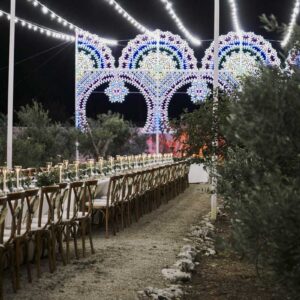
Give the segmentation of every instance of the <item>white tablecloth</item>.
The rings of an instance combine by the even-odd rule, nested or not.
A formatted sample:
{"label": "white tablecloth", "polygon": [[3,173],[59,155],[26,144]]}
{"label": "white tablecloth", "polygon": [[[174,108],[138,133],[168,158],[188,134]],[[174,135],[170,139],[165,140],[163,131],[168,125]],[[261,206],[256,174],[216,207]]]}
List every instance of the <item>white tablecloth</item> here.
{"label": "white tablecloth", "polygon": [[209,181],[209,176],[208,172],[204,169],[204,165],[202,164],[192,164],[190,168],[189,175],[189,183],[208,183]]}

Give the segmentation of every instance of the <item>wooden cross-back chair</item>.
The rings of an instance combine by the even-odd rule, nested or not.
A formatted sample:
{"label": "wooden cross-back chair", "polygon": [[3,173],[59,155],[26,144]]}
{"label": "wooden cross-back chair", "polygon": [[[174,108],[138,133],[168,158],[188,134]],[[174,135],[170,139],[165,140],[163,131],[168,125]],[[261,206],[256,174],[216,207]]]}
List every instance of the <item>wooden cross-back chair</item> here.
{"label": "wooden cross-back chair", "polygon": [[0,300],[4,299],[3,292],[3,287],[4,267],[8,264],[10,265],[12,276],[12,282],[14,291],[16,291],[16,285],[14,265],[13,263],[14,261],[14,243],[13,245],[14,232],[5,230],[5,221],[7,217],[8,212],[7,201],[7,197],[1,197],[0,200]]}
{"label": "wooden cross-back chair", "polygon": [[47,243],[47,250],[49,267],[49,271],[52,273],[55,269],[55,259],[54,255],[55,251],[54,247],[55,245],[55,238],[53,230],[53,223],[55,219],[56,205],[57,200],[60,196],[60,189],[58,185],[53,185],[55,186],[41,187],[39,202],[37,210],[33,212],[34,216],[31,222],[31,227],[29,233],[30,239],[34,240],[35,244],[35,249],[34,253],[36,266],[37,270],[37,276],[40,277],[41,275],[41,256],[43,256],[44,249],[43,246],[43,242],[46,241]]}
{"label": "wooden cross-back chair", "polygon": [[70,261],[70,240],[72,236],[74,244],[75,255],[76,259],[79,259],[77,241],[77,228],[75,220],[76,220],[81,203],[84,192],[84,181],[78,181],[70,183],[69,187],[67,200],[63,204],[63,211],[61,223],[63,233],[65,237],[66,245],[66,262],[69,263]]}
{"label": "wooden cross-back chair", "polygon": [[84,192],[78,200],[79,201],[78,206],[78,211],[77,215],[75,219],[75,224],[78,224],[81,230],[82,248],[83,253],[83,257],[85,257],[86,251],[85,245],[86,231],[88,230],[91,251],[93,255],[95,252],[93,244],[92,235],[92,218],[93,204],[92,202],[95,197],[96,192],[97,188],[98,182],[97,180],[86,180],[84,187]]}
{"label": "wooden cross-back chair", "polygon": [[105,235],[107,239],[109,236],[109,230],[111,226],[114,236],[119,227],[119,217],[123,218],[122,217],[123,211],[122,194],[124,175],[115,175],[110,178],[108,188],[107,195],[93,200],[93,210],[98,211],[102,214],[105,225]]}
{"label": "wooden cross-back chair", "polygon": [[135,188],[135,180],[136,174],[134,173],[127,173],[124,178],[123,185],[123,192],[122,196],[123,206],[123,212],[124,218],[122,218],[122,221],[127,228],[132,222],[132,210],[134,198]]}
{"label": "wooden cross-back chair", "polygon": [[[32,221],[35,215],[39,205],[39,189],[31,189],[25,191],[25,197],[27,205],[27,229],[28,237],[26,240],[26,254],[25,252],[26,257],[26,261],[30,262],[29,261],[30,257],[29,258],[30,252],[30,243],[29,245],[31,227]],[[32,283],[32,280],[30,264],[28,264],[28,281]]]}
{"label": "wooden cross-back chair", "polygon": [[[13,278],[13,287],[14,291],[20,288],[20,266],[22,261],[22,257],[27,266],[28,278],[30,278],[30,268],[28,258],[28,228],[29,220],[28,208],[24,192],[17,192],[13,193],[9,193],[7,196],[7,201],[8,213],[5,224],[4,232],[4,236],[8,237],[7,243],[13,244],[13,251],[11,254],[11,261],[13,273],[12,280]],[[24,248],[22,251],[22,246]]]}
{"label": "wooden cross-back chair", "polygon": [[133,188],[133,192],[131,196],[131,209],[134,213],[136,222],[138,221],[141,215],[141,208],[142,196],[142,186],[141,188],[142,176],[143,172],[139,171],[133,173],[133,180],[132,184]]}

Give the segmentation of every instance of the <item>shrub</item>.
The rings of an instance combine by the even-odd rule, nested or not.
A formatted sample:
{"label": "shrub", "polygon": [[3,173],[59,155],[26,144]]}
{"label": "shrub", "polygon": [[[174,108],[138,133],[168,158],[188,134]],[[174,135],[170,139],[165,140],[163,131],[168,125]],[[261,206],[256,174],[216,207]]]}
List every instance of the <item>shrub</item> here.
{"label": "shrub", "polygon": [[296,72],[291,78],[277,70],[264,69],[259,77],[245,79],[242,90],[237,95],[239,100],[231,108],[228,125],[224,130],[226,139],[230,142],[231,147],[228,151],[223,165],[219,167],[219,192],[224,196],[225,202],[231,213],[233,225],[233,231],[236,249],[256,263],[258,270],[270,271],[274,279],[287,289],[292,298],[296,298],[300,291],[300,146],[300,103],[299,99],[300,87],[300,75]]}

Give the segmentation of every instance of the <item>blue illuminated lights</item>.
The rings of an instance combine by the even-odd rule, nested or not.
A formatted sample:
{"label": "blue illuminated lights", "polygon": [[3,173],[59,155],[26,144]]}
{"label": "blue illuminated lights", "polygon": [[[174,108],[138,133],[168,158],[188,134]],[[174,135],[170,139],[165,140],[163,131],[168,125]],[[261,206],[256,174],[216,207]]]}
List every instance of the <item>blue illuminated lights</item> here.
{"label": "blue illuminated lights", "polygon": [[[108,84],[105,93],[112,103],[124,103],[125,98],[129,93],[129,87],[132,86],[142,94],[147,106],[147,118],[143,129],[144,133],[166,132],[170,130],[168,112],[170,102],[175,93],[186,86],[190,86],[187,92],[193,102],[198,103],[203,101],[212,94],[214,64],[213,59],[213,43],[206,51],[202,63],[202,68],[198,69],[198,62],[191,47],[180,36],[157,30],[149,34],[141,34],[129,42],[123,50],[117,67],[110,48],[102,42],[100,38],[87,32],[80,31],[76,32],[76,126],[84,131],[88,128],[86,112],[86,105],[89,98],[95,89],[104,84]],[[276,52],[268,41],[253,33],[237,33],[231,32],[224,36],[220,36],[219,69],[219,88],[229,93],[239,85],[240,78],[247,75],[256,76],[259,69],[259,64],[279,66],[280,62]]]}
{"label": "blue illuminated lights", "polygon": [[129,92],[128,88],[125,87],[124,81],[123,81],[120,79],[115,79],[109,83],[109,87],[105,89],[105,93],[109,98],[110,102],[115,103],[122,103],[125,101],[125,97],[129,94]]}
{"label": "blue illuminated lights", "polygon": [[211,92],[211,91],[205,81],[194,81],[192,84],[192,86],[188,88],[187,92],[188,94],[191,98],[192,102],[196,104],[204,101],[210,96]]}

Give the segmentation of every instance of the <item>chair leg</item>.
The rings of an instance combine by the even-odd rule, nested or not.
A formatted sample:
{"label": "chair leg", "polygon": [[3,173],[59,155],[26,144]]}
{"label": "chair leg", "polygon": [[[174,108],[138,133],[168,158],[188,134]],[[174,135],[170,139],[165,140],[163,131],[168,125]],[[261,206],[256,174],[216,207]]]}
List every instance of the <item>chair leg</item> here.
{"label": "chair leg", "polygon": [[109,214],[109,210],[110,209],[106,208],[105,217],[105,232],[106,230],[105,237],[108,238],[109,238],[109,220],[110,216]]}
{"label": "chair leg", "polygon": [[13,244],[10,248],[11,260],[11,274],[13,291],[16,292],[17,292],[17,285],[15,265],[15,247]]}
{"label": "chair leg", "polygon": [[63,264],[65,266],[67,264],[65,255],[63,247],[63,229],[61,228],[59,228],[57,233],[58,237],[58,242],[59,252],[62,258]]}
{"label": "chair leg", "polygon": [[54,272],[53,258],[53,254],[51,253],[53,253],[51,237],[51,232],[50,230],[46,232],[47,246],[48,259],[49,267],[49,272],[52,273]]}
{"label": "chair leg", "polygon": [[90,218],[87,220],[89,227],[89,236],[91,251],[93,255],[95,252],[93,244],[92,235],[92,218]]}
{"label": "chair leg", "polygon": [[19,276],[20,272],[20,264],[21,252],[20,243],[20,239],[16,238],[18,239],[15,239],[15,271],[16,285],[16,289],[20,289],[20,280]]}
{"label": "chair leg", "polygon": [[51,227],[51,231],[50,233],[52,245],[51,244],[52,250],[52,251],[49,255],[51,254],[52,256],[53,269],[55,272],[56,268],[56,239],[55,228],[53,224]]}
{"label": "chair leg", "polygon": [[39,230],[35,235],[35,248],[36,246],[35,255],[35,259],[37,271],[37,277],[40,278],[41,276],[41,267],[40,263],[41,255],[41,238]]}
{"label": "chair leg", "polygon": [[31,284],[32,280],[31,269],[31,265],[29,259],[30,248],[30,244],[28,239],[26,239],[25,242],[24,260],[24,264],[25,263],[27,268],[27,272],[28,282],[30,282]]}
{"label": "chair leg", "polygon": [[73,239],[74,245],[75,255],[76,259],[79,259],[78,250],[77,239],[77,235],[76,224],[72,224],[74,225],[71,225],[73,229]]}
{"label": "chair leg", "polygon": [[81,223],[81,230],[82,246],[83,256],[84,258],[86,253],[85,248],[85,244],[86,228],[86,220],[83,220],[79,223]]}
{"label": "chair leg", "polygon": [[3,300],[4,299],[3,294],[3,268],[4,258],[3,260],[4,254],[4,248],[2,245],[0,248],[0,300]]}
{"label": "chair leg", "polygon": [[66,259],[68,265],[70,262],[70,229],[68,223],[66,226]]}

